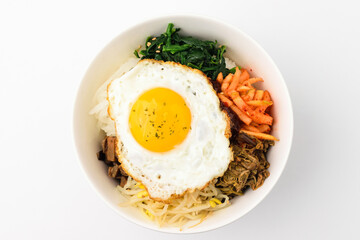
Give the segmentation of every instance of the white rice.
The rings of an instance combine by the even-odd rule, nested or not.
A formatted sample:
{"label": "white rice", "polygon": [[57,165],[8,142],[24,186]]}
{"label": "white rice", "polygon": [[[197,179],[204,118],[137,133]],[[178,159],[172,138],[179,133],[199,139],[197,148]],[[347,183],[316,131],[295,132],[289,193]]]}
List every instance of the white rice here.
{"label": "white rice", "polygon": [[94,116],[97,120],[97,123],[100,129],[104,130],[107,136],[115,136],[115,128],[114,121],[109,117],[108,112],[107,89],[108,84],[114,79],[121,76],[127,72],[135,66],[139,60],[138,58],[132,57],[122,64],[116,72],[107,80],[101,85],[95,94],[94,99],[94,106],[89,113],[89,114]]}

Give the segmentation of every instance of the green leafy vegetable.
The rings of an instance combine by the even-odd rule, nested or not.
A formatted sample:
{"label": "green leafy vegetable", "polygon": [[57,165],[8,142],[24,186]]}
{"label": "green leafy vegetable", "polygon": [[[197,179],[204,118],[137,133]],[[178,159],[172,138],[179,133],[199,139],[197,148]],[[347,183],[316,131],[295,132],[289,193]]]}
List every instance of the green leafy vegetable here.
{"label": "green leafy vegetable", "polygon": [[[183,36],[179,35],[180,28],[174,28],[174,23],[169,23],[165,32],[159,36],[154,37],[150,36],[147,39],[145,45],[145,49],[140,51],[141,59],[151,59],[177,62],[202,71],[214,81],[221,71],[225,77],[230,72],[235,72],[235,69],[230,69],[226,68],[225,59],[223,55],[226,51],[226,46],[218,46],[217,41],[205,41],[189,36]],[[140,58],[138,50],[134,52],[136,57]]]}
{"label": "green leafy vegetable", "polygon": [[141,58],[140,57],[137,50],[136,51],[135,49],[134,54],[137,58]]}

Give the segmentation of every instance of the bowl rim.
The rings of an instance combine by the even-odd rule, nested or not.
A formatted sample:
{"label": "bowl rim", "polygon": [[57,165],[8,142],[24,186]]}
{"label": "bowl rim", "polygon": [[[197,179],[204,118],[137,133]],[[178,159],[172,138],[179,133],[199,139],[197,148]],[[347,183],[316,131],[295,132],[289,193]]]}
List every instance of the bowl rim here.
{"label": "bowl rim", "polygon": [[[83,174],[89,183],[91,187],[102,200],[112,209],[118,214],[128,221],[133,223],[146,229],[149,229],[164,233],[181,234],[188,234],[201,233],[215,230],[234,222],[244,216],[252,210],[267,197],[277,183],[283,172],[289,158],[293,140],[294,124],[293,110],[292,103],[288,88],[282,74],[274,61],[261,45],[239,28],[220,19],[206,15],[185,13],[185,14],[177,13],[179,14],[166,14],[155,17],[148,17],[144,18],[135,24],[125,28],[114,37],[104,46],[100,50],[93,58],[87,68],[78,84],[73,104],[72,119],[72,145],[76,154],[76,158],[79,166]],[[204,228],[200,230],[194,228],[189,231],[177,231],[167,228],[159,228],[154,223],[154,226],[144,225],[142,222],[130,217],[126,214],[125,214],[117,208],[101,194],[92,182],[93,181],[90,176],[85,170],[85,165],[81,158],[79,148],[79,144],[76,140],[76,111],[82,84],[90,69],[92,69],[96,61],[103,51],[117,39],[122,35],[126,35],[126,33],[143,25],[158,21],[167,19],[171,22],[171,18],[186,18],[211,22],[222,25],[230,29],[239,33],[250,42],[256,46],[256,47],[271,64],[278,75],[279,76],[285,90],[286,96],[283,97],[288,101],[289,107],[289,127],[288,131],[289,135],[289,143],[285,153],[285,160],[279,170],[279,174],[275,178],[272,185],[267,188],[264,194],[253,202],[249,208],[241,215],[228,218],[218,222],[220,223],[216,226],[211,228]]]}

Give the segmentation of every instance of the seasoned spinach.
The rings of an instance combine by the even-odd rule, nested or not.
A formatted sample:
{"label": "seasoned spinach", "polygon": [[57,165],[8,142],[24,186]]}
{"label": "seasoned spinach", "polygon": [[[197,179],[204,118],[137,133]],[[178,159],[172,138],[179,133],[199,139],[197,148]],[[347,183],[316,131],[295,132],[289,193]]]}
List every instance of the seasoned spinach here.
{"label": "seasoned spinach", "polygon": [[140,59],[139,52],[142,59],[151,59],[177,62],[202,71],[213,80],[215,80],[217,76],[221,71],[225,77],[230,72],[234,72],[235,69],[230,69],[226,68],[225,60],[223,55],[226,50],[226,45],[218,46],[217,41],[205,41],[189,36],[182,36],[179,34],[180,28],[174,28],[174,23],[169,23],[165,32],[159,36],[154,37],[150,35],[146,40],[145,49],[140,51],[135,50],[134,55]]}

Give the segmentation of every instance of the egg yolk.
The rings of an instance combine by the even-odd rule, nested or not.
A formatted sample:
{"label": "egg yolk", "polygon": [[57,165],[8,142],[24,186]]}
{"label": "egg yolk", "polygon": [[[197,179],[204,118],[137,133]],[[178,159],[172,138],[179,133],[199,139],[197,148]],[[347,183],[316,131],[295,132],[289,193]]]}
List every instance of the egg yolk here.
{"label": "egg yolk", "polygon": [[190,129],[191,121],[191,112],[183,98],[179,94],[172,90],[165,88],[154,88],[142,94],[132,106],[129,118],[129,124],[131,133],[138,143],[145,148],[153,152],[165,152],[170,150],[184,141]]}

